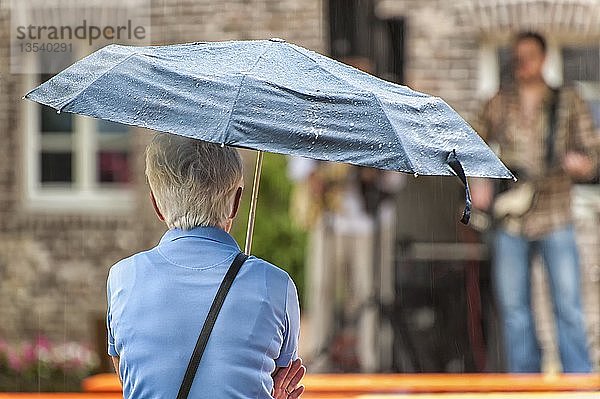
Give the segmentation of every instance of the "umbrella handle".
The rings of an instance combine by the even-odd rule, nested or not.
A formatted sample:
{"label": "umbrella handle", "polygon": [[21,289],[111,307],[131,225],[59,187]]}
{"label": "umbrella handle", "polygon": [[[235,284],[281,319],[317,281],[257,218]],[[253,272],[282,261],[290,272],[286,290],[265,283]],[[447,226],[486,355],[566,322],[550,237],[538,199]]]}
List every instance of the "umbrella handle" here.
{"label": "umbrella handle", "polygon": [[459,178],[465,187],[465,208],[462,215],[461,222],[466,225],[468,224],[470,219],[471,213],[471,198],[470,191],[467,179],[462,165],[458,159],[454,148],[449,154],[447,158],[447,162],[450,167]]}
{"label": "umbrella handle", "polygon": [[257,156],[253,183],[252,190],[252,196],[251,196],[249,212],[244,253],[249,256],[250,254],[252,243],[256,210],[262,165],[263,157],[263,151],[258,151]]}

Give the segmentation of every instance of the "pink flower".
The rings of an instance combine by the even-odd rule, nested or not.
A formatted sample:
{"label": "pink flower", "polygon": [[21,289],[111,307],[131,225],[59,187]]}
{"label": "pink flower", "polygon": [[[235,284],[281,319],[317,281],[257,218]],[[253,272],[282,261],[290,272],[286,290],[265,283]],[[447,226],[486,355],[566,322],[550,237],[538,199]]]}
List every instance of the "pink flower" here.
{"label": "pink flower", "polygon": [[28,342],[23,346],[22,353],[22,366],[26,368],[27,367],[37,362],[37,350],[36,346],[29,342]]}
{"label": "pink flower", "polygon": [[23,368],[23,362],[17,351],[11,350],[10,351],[9,349],[7,359],[8,357],[8,363],[9,367],[15,371],[21,371]]}
{"label": "pink flower", "polygon": [[35,346],[36,356],[37,361],[42,362],[51,362],[52,345],[50,341],[45,337],[40,335],[37,339]]}
{"label": "pink flower", "polygon": [[39,335],[36,342],[36,347],[39,349],[50,350],[52,345],[51,344],[50,340],[46,337],[42,335]]}

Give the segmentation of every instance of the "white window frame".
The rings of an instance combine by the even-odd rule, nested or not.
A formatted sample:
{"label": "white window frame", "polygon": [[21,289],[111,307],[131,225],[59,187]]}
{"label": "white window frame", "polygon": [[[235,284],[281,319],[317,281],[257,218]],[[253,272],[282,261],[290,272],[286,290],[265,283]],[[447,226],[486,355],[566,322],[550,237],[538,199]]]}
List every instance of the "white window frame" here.
{"label": "white window frame", "polygon": [[[40,105],[29,100],[22,100],[22,125],[24,130],[23,151],[24,205],[29,210],[51,212],[93,212],[98,211],[123,212],[130,211],[134,206],[134,193],[133,182],[126,187],[102,187],[97,180],[96,156],[98,148],[95,128],[96,120],[89,117],[73,114],[72,145],[71,150],[74,158],[72,162],[73,180],[69,187],[42,187],[40,174],[41,134]],[[23,74],[24,92],[42,83],[36,81],[40,74]],[[25,62],[30,63],[37,62],[37,55],[33,54],[25,58]],[[81,58],[87,54],[76,54]],[[86,156],[77,156],[82,153]]]}
{"label": "white window frame", "polygon": [[[478,79],[477,94],[480,99],[487,99],[491,97],[498,91],[500,84],[500,67],[497,53],[499,48],[506,46],[509,43],[490,40],[484,40],[480,46],[478,64]],[[560,86],[563,82],[563,68],[561,50],[563,46],[559,43],[552,41],[547,41],[547,57],[543,72],[546,82],[552,86]]]}

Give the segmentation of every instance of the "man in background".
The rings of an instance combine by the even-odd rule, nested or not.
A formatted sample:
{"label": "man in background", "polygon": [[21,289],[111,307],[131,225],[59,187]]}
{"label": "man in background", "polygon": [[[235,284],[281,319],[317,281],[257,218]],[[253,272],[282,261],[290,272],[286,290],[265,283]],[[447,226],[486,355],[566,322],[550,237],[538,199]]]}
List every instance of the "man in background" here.
{"label": "man in background", "polygon": [[587,346],[580,294],[580,270],[571,210],[571,187],[574,180],[581,181],[592,178],[597,169],[598,143],[595,139],[592,119],[583,101],[572,88],[551,89],[544,80],[542,72],[546,56],[546,41],[537,33],[526,32],[518,35],[513,46],[514,68],[514,85],[500,90],[483,108],[475,128],[492,147],[497,147],[500,158],[519,178],[519,183],[502,193],[488,180],[473,180],[473,203],[476,208],[489,211],[495,215],[495,228],[493,240],[493,275],[503,330],[508,372],[541,372],[541,350],[536,336],[531,306],[531,285],[530,274],[532,254],[540,252],[548,273],[558,334],[559,351],[563,372],[591,372],[591,364]]}

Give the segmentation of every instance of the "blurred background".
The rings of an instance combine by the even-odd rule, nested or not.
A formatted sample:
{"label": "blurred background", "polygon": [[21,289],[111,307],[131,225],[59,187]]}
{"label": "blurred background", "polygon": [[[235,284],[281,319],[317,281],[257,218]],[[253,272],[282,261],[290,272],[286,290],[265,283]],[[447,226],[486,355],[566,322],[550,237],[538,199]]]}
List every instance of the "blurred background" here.
{"label": "blurred background", "polygon": [[[120,259],[155,245],[165,229],[153,214],[143,171],[143,150],[151,135],[138,129],[69,114],[61,114],[20,98],[23,94],[65,66],[108,43],[154,44],[278,37],[332,57],[380,77],[443,98],[467,120],[472,121],[480,107],[510,76],[510,40],[517,31],[536,30],[548,39],[547,81],[552,85],[571,84],[577,87],[600,127],[600,3],[595,0],[221,0],[165,0],[84,2],[49,0],[42,2],[0,0],[0,275],[0,390],[77,390],[82,376],[112,370],[106,352],[106,277],[110,266]],[[504,368],[499,325],[490,282],[489,257],[484,235],[458,223],[464,192],[456,179],[410,176],[314,162],[267,154],[263,168],[253,253],[287,269],[297,283],[302,303],[301,354],[310,372],[449,372],[502,372]],[[582,271],[582,293],[588,339],[596,372],[600,365],[600,188],[597,182],[575,185],[573,203]],[[99,25],[118,18],[141,21],[146,31],[143,40],[61,40],[72,47],[59,53],[23,48],[17,34],[18,19],[48,26],[70,24],[65,15],[94,18]],[[533,294],[537,328],[543,352],[543,371],[560,372],[554,325],[543,267],[535,260]],[[247,202],[234,227],[238,242],[244,242]],[[250,187],[255,153],[243,151],[246,167],[246,187]],[[60,354],[59,367],[39,361]],[[339,203],[347,197],[355,199],[351,205]]]}

